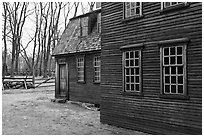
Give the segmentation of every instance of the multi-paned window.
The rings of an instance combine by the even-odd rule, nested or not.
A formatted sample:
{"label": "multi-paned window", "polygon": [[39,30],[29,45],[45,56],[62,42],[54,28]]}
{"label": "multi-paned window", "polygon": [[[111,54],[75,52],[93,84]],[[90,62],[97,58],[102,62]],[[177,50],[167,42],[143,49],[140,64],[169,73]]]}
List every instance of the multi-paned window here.
{"label": "multi-paned window", "polygon": [[162,5],[162,9],[169,8],[167,7],[172,7],[177,5],[186,4],[186,2],[163,2],[161,3]]}
{"label": "multi-paned window", "polygon": [[78,82],[84,82],[84,57],[81,57],[77,58],[77,78]]}
{"label": "multi-paned window", "polygon": [[184,95],[185,93],[185,80],[186,76],[185,71],[186,62],[185,59],[186,55],[185,50],[186,45],[179,45],[177,46],[163,47],[161,48],[162,54],[162,72],[163,78],[162,76],[163,84],[163,93],[166,94],[179,94]]}
{"label": "multi-paned window", "polygon": [[126,2],[124,3],[124,7],[125,15],[124,13],[125,18],[126,18],[134,16],[141,16],[142,14],[142,2]]}
{"label": "multi-paned window", "polygon": [[124,91],[127,92],[141,92],[141,65],[140,65],[141,63],[140,58],[141,50],[135,50],[131,51],[127,51],[123,52],[124,64]]}
{"label": "multi-paned window", "polygon": [[101,79],[101,69],[100,71],[101,64],[101,60],[100,56],[94,56],[94,82],[99,83],[100,83]]}

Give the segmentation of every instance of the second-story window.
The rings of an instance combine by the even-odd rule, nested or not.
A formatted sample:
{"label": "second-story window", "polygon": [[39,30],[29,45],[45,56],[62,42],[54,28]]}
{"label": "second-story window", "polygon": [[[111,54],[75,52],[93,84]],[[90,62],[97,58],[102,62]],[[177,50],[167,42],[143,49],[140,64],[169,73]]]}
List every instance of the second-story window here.
{"label": "second-story window", "polygon": [[125,14],[124,13],[125,18],[127,18],[135,16],[138,17],[136,16],[141,16],[142,14],[142,2],[125,2],[124,6],[124,10]]}
{"label": "second-story window", "polygon": [[162,2],[161,4],[161,8],[162,10],[166,8],[173,7],[179,5],[186,5],[188,3],[186,2]]}

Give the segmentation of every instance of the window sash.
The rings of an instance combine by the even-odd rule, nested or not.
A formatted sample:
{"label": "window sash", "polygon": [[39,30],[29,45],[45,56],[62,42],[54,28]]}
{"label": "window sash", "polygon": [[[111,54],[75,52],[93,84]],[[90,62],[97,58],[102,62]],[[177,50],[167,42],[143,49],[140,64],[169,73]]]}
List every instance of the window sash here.
{"label": "window sash", "polygon": [[125,15],[124,13],[124,18],[128,18],[134,16],[141,16],[142,14],[142,2],[125,2],[124,5],[124,11]]}
{"label": "window sash", "polygon": [[182,4],[185,4],[186,6],[187,2],[161,2],[161,10],[163,10],[163,9],[175,6]]}
{"label": "window sash", "polygon": [[[175,46],[165,47],[161,47],[161,67],[162,75],[161,73],[162,85],[162,94],[177,95],[186,95],[186,68],[185,70],[186,64],[186,60],[185,62],[186,56],[186,45],[177,45]],[[172,58],[170,57],[175,58],[175,62],[167,61],[166,58]],[[181,59],[178,60],[178,56],[180,58],[181,56]],[[182,51],[177,49],[181,49],[182,47]],[[165,63],[165,61],[167,62],[169,63]]]}
{"label": "window sash", "polygon": [[141,50],[130,50],[132,51],[127,51],[123,52],[123,78],[123,86],[124,92],[141,92]]}
{"label": "window sash", "polygon": [[101,61],[100,56],[94,56],[94,64],[93,62],[94,70],[94,82],[98,82],[97,83],[101,81]]}
{"label": "window sash", "polygon": [[82,82],[84,82],[84,57],[80,57],[82,58],[77,58],[77,81]]}

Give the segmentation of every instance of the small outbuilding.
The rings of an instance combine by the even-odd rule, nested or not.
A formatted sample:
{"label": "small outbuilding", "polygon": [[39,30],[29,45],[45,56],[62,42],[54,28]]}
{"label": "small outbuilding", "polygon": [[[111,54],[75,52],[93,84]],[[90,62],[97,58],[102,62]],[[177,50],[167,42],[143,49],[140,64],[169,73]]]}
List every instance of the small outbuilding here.
{"label": "small outbuilding", "polygon": [[55,83],[55,97],[57,98],[70,100],[75,101],[87,102],[90,103],[99,104],[100,96],[100,83],[101,77],[100,68],[101,56],[100,58],[101,46],[101,37],[100,33],[101,29],[101,10],[99,9],[73,18],[71,18],[67,27],[64,31],[57,45],[54,50],[53,55],[56,61],[56,69],[55,73],[56,78]]}

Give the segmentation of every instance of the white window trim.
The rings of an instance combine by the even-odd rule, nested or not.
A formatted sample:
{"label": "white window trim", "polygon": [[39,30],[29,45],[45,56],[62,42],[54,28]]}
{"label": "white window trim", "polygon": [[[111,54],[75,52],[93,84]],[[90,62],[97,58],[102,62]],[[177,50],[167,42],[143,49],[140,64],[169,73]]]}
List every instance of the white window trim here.
{"label": "white window trim", "polygon": [[[76,63],[77,69],[77,81],[80,82],[85,82],[85,58],[83,57],[77,57],[76,61],[77,65]],[[83,68],[83,72],[82,70],[83,74],[83,78],[81,81],[79,78],[79,73],[78,68]],[[79,59],[83,59],[83,66],[80,66],[78,65],[79,61],[78,63]]]}
{"label": "white window trim", "polygon": [[176,7],[176,6],[184,4],[185,6],[189,3],[187,2],[185,2],[174,5],[166,7],[165,6],[165,2],[161,2],[161,10],[162,10],[172,7]]}
{"label": "white window trim", "polygon": [[[143,8],[142,2],[138,2],[140,3],[140,13],[141,14],[137,15],[136,14],[131,16],[131,15],[127,17],[126,8],[126,2],[124,2],[123,7],[124,15],[123,13],[124,17],[122,18],[126,19],[135,17],[139,17],[142,16],[143,12],[142,14],[142,6]],[[136,3],[136,2],[135,1],[135,3]]]}
{"label": "white window trim", "polygon": [[[99,55],[95,55],[93,60],[94,72],[94,83],[100,83],[101,81],[101,56]],[[99,68],[99,75],[97,76],[99,79],[97,82],[95,79],[96,75],[95,74],[96,70],[95,72],[95,68]],[[95,66],[95,59],[98,58],[99,58],[99,62],[100,62],[99,66]]]}
{"label": "white window trim", "polygon": [[[142,65],[141,61],[141,57],[142,51],[141,49],[134,49],[130,50],[127,50],[123,51],[123,55],[122,53],[123,57],[122,56],[123,64],[123,92],[128,93],[142,93],[142,75],[141,74],[142,70],[141,63]],[[139,63],[138,61],[139,65],[139,91],[126,91],[126,85],[125,87],[126,83],[126,79],[125,76],[126,78],[125,69],[125,55],[126,57],[125,53],[127,52],[131,52],[129,51],[138,51],[139,53]],[[135,75],[134,76],[135,78]]]}

